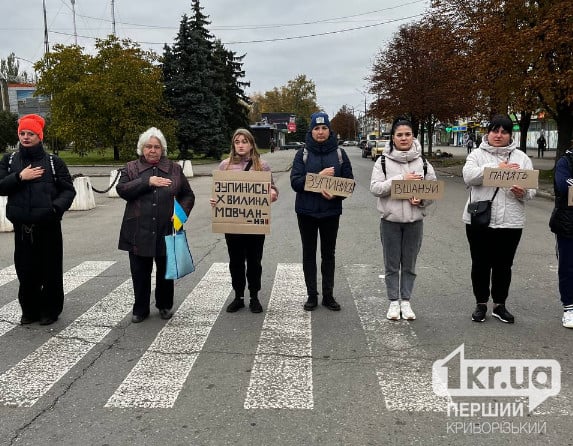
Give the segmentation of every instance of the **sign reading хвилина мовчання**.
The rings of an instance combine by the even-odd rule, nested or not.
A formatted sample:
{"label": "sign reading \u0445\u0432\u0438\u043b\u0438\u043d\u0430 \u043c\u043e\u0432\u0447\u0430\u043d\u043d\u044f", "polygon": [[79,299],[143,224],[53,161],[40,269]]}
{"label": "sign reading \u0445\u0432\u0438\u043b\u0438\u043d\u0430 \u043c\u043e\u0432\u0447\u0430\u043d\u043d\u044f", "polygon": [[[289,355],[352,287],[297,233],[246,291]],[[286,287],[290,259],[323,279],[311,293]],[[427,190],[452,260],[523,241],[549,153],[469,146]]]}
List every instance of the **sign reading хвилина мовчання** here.
{"label": "sign reading \u0445\u0432\u0438\u043b\u0438\u043d\u0430 \u043c\u043e\u0432\u0447\u0430\u043d\u043d\u044f", "polygon": [[212,232],[217,233],[256,234],[270,234],[271,214],[271,173],[260,171],[227,171],[215,170],[213,174],[212,198],[216,199],[216,203],[212,210]]}

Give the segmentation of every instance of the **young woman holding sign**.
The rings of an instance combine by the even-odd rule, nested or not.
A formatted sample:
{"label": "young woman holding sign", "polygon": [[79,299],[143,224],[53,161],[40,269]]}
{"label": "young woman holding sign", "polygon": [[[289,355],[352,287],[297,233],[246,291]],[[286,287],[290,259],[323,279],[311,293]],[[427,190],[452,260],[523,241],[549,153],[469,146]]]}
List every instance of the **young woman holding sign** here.
{"label": "young woman holding sign", "polygon": [[391,139],[388,152],[378,158],[373,168],[370,186],[370,192],[378,198],[377,207],[381,215],[380,232],[383,249],[387,295],[390,302],[387,318],[393,320],[405,319],[413,321],[416,317],[411,307],[410,301],[416,276],[415,269],[417,257],[421,247],[423,235],[423,220],[426,208],[432,202],[414,197],[407,199],[391,199],[391,184],[393,180],[429,180],[433,181],[437,179],[433,168],[422,156],[422,148],[414,136],[411,122],[401,118],[394,121],[391,131]]}
{"label": "young woman holding sign", "polygon": [[[514,317],[505,306],[511,280],[513,261],[525,222],[525,202],[535,196],[535,189],[525,189],[517,185],[507,188],[497,188],[483,186],[483,175],[485,167],[508,169],[533,169],[531,159],[522,151],[517,149],[516,144],[512,137],[513,122],[508,116],[496,115],[487,127],[487,133],[478,148],[468,155],[462,172],[465,184],[470,188],[470,196],[464,208],[463,220],[466,224],[466,233],[470,248],[472,262],[471,275],[473,291],[477,305],[471,320],[478,322],[485,321],[490,291],[493,302],[492,316],[506,323],[514,323]],[[471,224],[471,218],[467,208],[471,197],[471,202],[492,200],[491,211],[491,219],[489,225],[484,227]]]}
{"label": "young woman holding sign", "polygon": [[339,149],[336,135],[331,129],[328,115],[322,111],[311,115],[311,124],[306,136],[306,148],[298,151],[294,157],[290,178],[292,188],[296,193],[295,209],[302,243],[303,259],[303,269],[308,298],[304,306],[304,310],[311,311],[315,309],[318,301],[316,256],[318,236],[320,233],[321,256],[322,290],[323,294],[322,305],[333,311],[342,309],[333,297],[335,265],[335,250],[340,216],[342,212],[342,197],[335,196],[324,190],[319,193],[305,190],[306,173],[316,173],[322,175],[354,179],[350,161],[343,149]]}
{"label": "young woman holding sign", "polygon": [[[234,299],[227,307],[226,312],[235,312],[244,307],[244,295],[247,282],[250,295],[250,302],[249,307],[252,313],[259,313],[264,311],[257,295],[261,288],[262,267],[261,263],[265,238],[265,234],[225,234],[226,241],[230,260],[229,265],[234,293]],[[220,163],[219,170],[254,171],[271,171],[270,165],[260,157],[253,135],[247,129],[238,128],[233,135],[229,157]],[[271,202],[277,201],[278,196],[278,190],[271,179]],[[210,198],[211,207],[216,205],[216,198]]]}

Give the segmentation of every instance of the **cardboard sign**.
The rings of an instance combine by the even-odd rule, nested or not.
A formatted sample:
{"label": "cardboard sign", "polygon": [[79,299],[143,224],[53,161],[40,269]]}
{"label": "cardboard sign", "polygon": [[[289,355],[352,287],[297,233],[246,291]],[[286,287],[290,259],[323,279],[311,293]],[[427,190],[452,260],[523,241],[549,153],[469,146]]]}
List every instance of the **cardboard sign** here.
{"label": "cardboard sign", "polygon": [[212,232],[217,233],[256,234],[270,234],[271,214],[271,173],[260,171],[222,171],[218,170],[213,172],[213,178],[212,197],[216,199],[216,203],[212,210]]}
{"label": "cardboard sign", "polygon": [[414,180],[392,180],[391,185],[391,199],[408,199],[414,197],[421,199],[435,200],[443,198],[444,188],[445,186],[444,181]]}
{"label": "cardboard sign", "polygon": [[539,170],[510,169],[490,168],[486,167],[484,170],[484,175],[483,186],[500,187],[512,187],[513,185],[517,185],[525,189],[536,189],[538,185]]}
{"label": "cardboard sign", "polygon": [[573,206],[573,186],[570,186],[568,189],[568,206]]}
{"label": "cardboard sign", "polygon": [[314,173],[307,173],[306,177],[304,190],[314,192],[321,193],[322,190],[325,190],[331,194],[336,196],[347,197],[352,194],[355,186],[355,182],[354,180],[341,177],[321,175]]}

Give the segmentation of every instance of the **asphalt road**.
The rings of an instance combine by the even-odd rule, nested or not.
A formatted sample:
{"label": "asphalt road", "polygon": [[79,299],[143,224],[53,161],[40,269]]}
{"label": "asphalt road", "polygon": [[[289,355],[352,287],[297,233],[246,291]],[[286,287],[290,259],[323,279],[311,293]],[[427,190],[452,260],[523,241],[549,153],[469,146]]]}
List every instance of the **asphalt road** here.
{"label": "asphalt road", "polygon": [[[368,191],[372,160],[362,159],[357,148],[348,147],[357,182],[353,196],[345,200],[338,241],[335,295],[344,309],[336,314],[320,306],[313,314],[301,311],[305,296],[301,268],[301,249],[287,169],[294,151],[279,151],[265,156],[274,169],[281,196],[273,206],[271,235],[266,238],[261,298],[265,311],[254,315],[246,309],[232,315],[223,311],[231,296],[224,237],[210,232],[210,166],[199,168],[190,182],[198,200],[186,227],[197,270],[176,283],[176,314],[170,322],[161,321],[154,310],[149,320],[137,325],[130,323],[131,288],[127,255],[115,248],[124,205],[121,199],[96,195],[96,209],[66,213],[64,221],[66,288],[66,305],[60,321],[49,327],[18,325],[17,286],[12,266],[13,234],[0,232],[0,443],[7,445],[370,445],[393,444],[570,444],[573,386],[570,341],[573,331],[561,328],[557,287],[554,239],[546,226],[553,202],[539,197],[528,204],[527,223],[515,262],[508,306],[517,319],[511,326],[490,318],[481,325],[469,320],[474,305],[469,277],[470,260],[461,215],[467,194],[460,178],[438,172],[446,184],[444,199],[436,203],[426,221],[412,306],[418,316],[414,322],[388,322],[376,200]],[[447,410],[447,399],[432,390],[432,365],[445,365],[448,371],[447,389],[464,389],[454,378],[470,377],[473,394],[453,398],[459,411]],[[532,398],[549,391],[554,393],[528,414],[530,400],[507,396],[511,387]],[[499,360],[509,360],[513,368],[504,389],[489,386],[489,376],[501,376],[509,365]],[[109,177],[92,177],[93,186],[105,188]],[[463,344],[465,353],[448,357]],[[551,372],[551,383],[540,380]]]}

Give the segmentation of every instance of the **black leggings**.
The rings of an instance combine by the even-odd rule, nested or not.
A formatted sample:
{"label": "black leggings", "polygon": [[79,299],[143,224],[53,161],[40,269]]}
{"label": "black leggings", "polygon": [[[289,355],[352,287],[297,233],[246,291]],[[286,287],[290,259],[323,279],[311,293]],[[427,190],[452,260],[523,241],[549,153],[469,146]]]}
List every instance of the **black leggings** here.
{"label": "black leggings", "polygon": [[228,250],[230,262],[229,267],[232,280],[232,286],[235,293],[236,297],[243,297],[245,288],[248,281],[248,288],[252,296],[256,295],[261,288],[262,265],[261,264],[265,239],[265,235],[259,234],[225,234]]}

